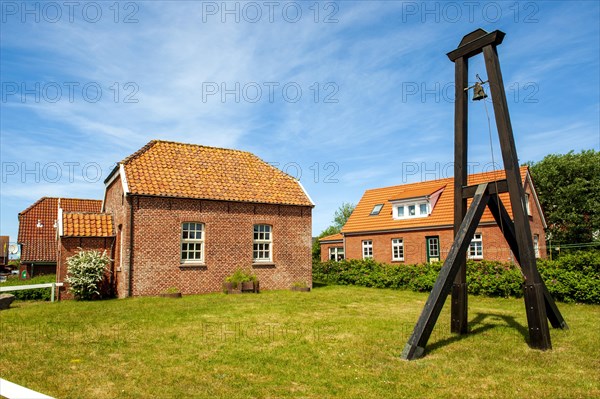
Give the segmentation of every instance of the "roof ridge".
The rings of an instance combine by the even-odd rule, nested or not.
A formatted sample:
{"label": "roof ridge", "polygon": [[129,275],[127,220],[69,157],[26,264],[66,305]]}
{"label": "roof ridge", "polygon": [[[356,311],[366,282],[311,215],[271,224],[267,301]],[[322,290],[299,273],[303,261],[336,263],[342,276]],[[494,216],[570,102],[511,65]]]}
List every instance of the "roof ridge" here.
{"label": "roof ridge", "polygon": [[202,144],[178,142],[169,140],[153,139],[141,148],[121,161],[122,164],[127,164],[131,161],[137,158],[154,146],[161,143],[178,145],[203,148],[219,150],[237,152],[249,154],[254,156],[254,154],[248,151],[230,148],[211,146],[206,145]]}
{"label": "roof ridge", "polygon": [[230,148],[211,146],[206,145],[202,144],[192,143],[186,143],[167,140],[156,139],[151,141],[158,143],[174,144],[205,148],[216,149],[230,151],[246,153],[255,155],[248,151]]}
{"label": "roof ridge", "polygon": [[[414,185],[430,183],[441,183],[447,180],[452,181],[454,180],[454,176],[451,176],[438,179],[426,180],[417,182],[407,183],[395,185],[366,189],[364,192],[384,189],[388,189],[404,187]],[[476,173],[468,174],[467,178],[473,177],[491,174],[495,174],[499,172],[506,173],[506,169],[496,169],[494,170]],[[524,169],[529,170],[529,168],[527,165],[519,166],[519,171]]]}
{"label": "roof ridge", "polygon": [[41,198],[36,201],[24,210],[18,213],[18,215],[21,215],[26,213],[43,201],[48,199],[53,200],[70,200],[87,201],[91,201],[102,202],[102,200],[98,199],[80,198],[64,197],[42,196]]}

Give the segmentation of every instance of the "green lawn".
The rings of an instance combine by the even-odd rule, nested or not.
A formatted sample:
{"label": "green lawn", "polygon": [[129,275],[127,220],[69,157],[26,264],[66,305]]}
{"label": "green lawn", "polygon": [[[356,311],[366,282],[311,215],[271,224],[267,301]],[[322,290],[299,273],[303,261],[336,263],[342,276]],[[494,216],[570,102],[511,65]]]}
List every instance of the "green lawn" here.
{"label": "green lawn", "polygon": [[465,398],[478,397],[535,398],[600,397],[600,305],[558,304],[572,330],[551,330],[554,350],[543,352],[529,349],[524,338],[527,332],[523,300],[469,297],[471,334],[460,338],[449,333],[449,304],[445,309],[431,338],[425,358],[411,362],[400,360],[400,354],[424,304],[428,294],[356,287],[327,286],[315,289],[310,293],[280,291],[243,295],[214,294],[180,298],[140,298],[91,302],[64,301],[60,303],[16,302],[11,309],[0,312],[0,377],[59,398],[359,398]]}

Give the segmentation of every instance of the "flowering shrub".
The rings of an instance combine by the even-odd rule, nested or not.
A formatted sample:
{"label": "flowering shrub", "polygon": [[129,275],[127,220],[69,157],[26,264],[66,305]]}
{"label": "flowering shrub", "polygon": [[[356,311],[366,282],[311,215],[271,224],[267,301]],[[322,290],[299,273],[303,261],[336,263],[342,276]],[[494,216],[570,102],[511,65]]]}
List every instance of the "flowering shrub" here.
{"label": "flowering shrub", "polygon": [[100,294],[98,285],[102,282],[104,274],[108,265],[111,261],[105,251],[102,253],[94,250],[90,251],[84,251],[80,249],[78,253],[67,259],[68,275],[65,280],[69,285],[69,289],[76,299],[89,300]]}

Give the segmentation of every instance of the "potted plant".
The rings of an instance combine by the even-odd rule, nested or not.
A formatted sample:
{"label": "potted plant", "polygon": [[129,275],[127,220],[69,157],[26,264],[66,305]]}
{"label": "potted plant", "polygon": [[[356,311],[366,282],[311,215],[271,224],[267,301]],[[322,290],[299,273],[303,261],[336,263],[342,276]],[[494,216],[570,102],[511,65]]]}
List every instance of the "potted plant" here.
{"label": "potted plant", "polygon": [[310,292],[311,288],[304,282],[294,282],[291,289],[292,291],[309,292]]}
{"label": "potted plant", "polygon": [[182,294],[180,291],[177,287],[171,287],[159,294],[160,297],[179,298],[183,297],[182,296]]}
{"label": "potted plant", "polygon": [[233,274],[225,279],[224,286],[224,292],[230,294],[235,294],[239,293],[250,292],[259,293],[259,284],[258,280],[256,276],[252,274],[244,272],[241,268],[238,268]]}

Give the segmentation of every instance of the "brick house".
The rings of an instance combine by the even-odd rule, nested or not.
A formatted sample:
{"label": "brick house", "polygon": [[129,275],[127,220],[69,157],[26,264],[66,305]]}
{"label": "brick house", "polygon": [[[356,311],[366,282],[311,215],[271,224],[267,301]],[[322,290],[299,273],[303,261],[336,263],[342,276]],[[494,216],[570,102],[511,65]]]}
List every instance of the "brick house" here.
{"label": "brick house", "polygon": [[[444,260],[453,242],[453,177],[424,182],[367,190],[340,233],[320,239],[321,253],[321,260],[357,259],[372,258],[381,262],[396,264],[412,264],[440,260]],[[468,252],[469,258],[495,260],[512,262],[514,258],[502,234],[491,213],[487,209],[483,215]],[[527,200],[527,212],[530,221],[536,256],[544,258],[546,251],[544,231],[546,224],[530,173],[526,166],[520,169]],[[505,179],[504,170],[470,175],[469,185]],[[512,211],[508,193],[499,196],[512,217]]]}
{"label": "brick house", "polygon": [[[238,268],[254,273],[259,278],[261,289],[288,289],[295,281],[312,285],[311,245],[311,215],[314,204],[299,182],[250,153],[242,151],[154,140],[118,164],[106,179],[102,213],[66,220],[64,212],[61,234],[62,248],[59,267],[61,277],[65,277],[66,267],[65,260],[77,251],[79,243],[101,249],[112,248],[112,262],[109,283],[118,297],[158,294],[174,286],[186,295],[220,291],[224,280]],[[86,217],[90,219],[87,223],[95,228],[82,229],[80,224]]]}
{"label": "brick house", "polygon": [[102,200],[65,198],[43,197],[18,214],[19,223],[18,242],[21,246],[21,270],[26,269],[29,275],[44,274],[56,274],[57,256],[57,230],[59,215],[59,207],[68,212],[101,212]]}

